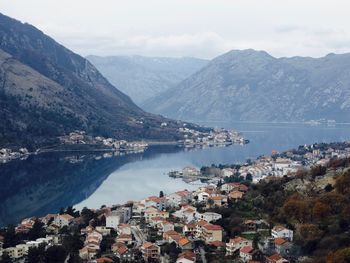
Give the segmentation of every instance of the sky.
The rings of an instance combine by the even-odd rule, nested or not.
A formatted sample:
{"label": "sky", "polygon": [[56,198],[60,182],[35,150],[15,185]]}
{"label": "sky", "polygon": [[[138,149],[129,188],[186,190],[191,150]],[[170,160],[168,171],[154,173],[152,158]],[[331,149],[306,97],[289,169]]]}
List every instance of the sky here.
{"label": "sky", "polygon": [[350,1],[344,0],[193,0],[48,0],[0,0],[0,12],[24,22],[32,24],[67,47],[84,56],[89,55],[107,56],[112,55],[135,55],[180,57],[187,56],[211,59],[223,53],[233,49],[251,49],[264,50],[277,57],[290,56],[306,56],[319,57],[331,53],[343,53],[350,52]]}

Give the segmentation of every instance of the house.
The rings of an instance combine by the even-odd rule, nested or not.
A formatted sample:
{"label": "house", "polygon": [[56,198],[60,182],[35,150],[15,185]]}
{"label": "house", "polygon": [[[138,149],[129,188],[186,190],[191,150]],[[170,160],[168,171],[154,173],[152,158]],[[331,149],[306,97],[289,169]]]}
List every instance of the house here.
{"label": "house", "polygon": [[120,224],[118,225],[118,229],[117,231],[120,236],[122,234],[131,235],[132,231],[131,230],[131,226],[128,224],[126,224],[122,223],[124,224]]}
{"label": "house", "polygon": [[145,220],[145,221],[149,223],[150,222],[153,220],[157,220],[157,218],[161,218],[161,219],[165,220],[169,218],[169,212],[158,211],[158,210],[153,207],[149,208],[147,208],[144,214]]}
{"label": "house", "polygon": [[179,247],[183,250],[192,250],[193,247],[191,242],[188,238],[184,237],[182,237],[177,243]]}
{"label": "house", "polygon": [[243,198],[244,193],[240,191],[234,190],[236,191],[233,191],[228,194],[228,198],[232,200],[238,200]]}
{"label": "house", "polygon": [[187,236],[194,236],[196,228],[196,225],[194,224],[190,224],[192,223],[184,225],[183,230],[183,234]]}
{"label": "house", "polygon": [[170,222],[166,221],[164,221],[159,224],[158,225],[159,232],[164,233],[171,230],[174,230],[174,224]]}
{"label": "house", "polygon": [[196,220],[199,216],[198,212],[197,214],[197,210],[195,207],[187,205],[183,206],[182,206],[180,210],[178,210],[172,214],[175,217],[179,218],[185,222],[188,223],[194,220]]}
{"label": "house", "polygon": [[96,226],[95,230],[100,233],[103,235],[101,236],[107,236],[111,234],[111,229],[106,228],[108,227],[102,226]]}
{"label": "house", "polygon": [[269,263],[288,263],[289,261],[283,258],[282,257],[282,256],[277,253],[275,254],[274,254],[271,256],[266,258],[266,262]]}
{"label": "house", "polygon": [[160,211],[162,211],[166,209],[167,207],[167,202],[166,197],[163,197],[151,196],[141,201],[141,204],[144,204],[146,208],[147,207],[153,206],[155,207]]}
{"label": "house", "polygon": [[223,177],[229,177],[233,175],[235,175],[233,174],[237,171],[235,169],[229,168],[225,168],[221,170],[221,173]]}
{"label": "house", "polygon": [[177,239],[173,237],[179,236],[181,235],[177,232],[173,230],[169,230],[169,231],[163,233],[163,239],[169,242],[172,242],[170,241]]}
{"label": "house", "polygon": [[176,263],[195,263],[196,261],[196,256],[194,252],[190,251],[185,251],[181,253],[180,253],[177,258]]}
{"label": "house", "polygon": [[249,246],[245,246],[241,248],[240,251],[239,255],[243,262],[248,262],[253,259],[252,253],[253,255],[253,249],[254,251],[253,247]]}
{"label": "house", "polygon": [[128,247],[123,243],[116,243],[112,245],[112,250],[115,254],[120,260],[121,261],[127,261],[131,262],[134,259],[132,251],[128,249]]}
{"label": "house", "polygon": [[7,253],[11,259],[19,259],[27,255],[28,251],[28,246],[24,244],[19,244],[14,247],[10,247],[5,249],[3,249],[3,253]]}
{"label": "house", "polygon": [[226,191],[224,192],[228,193],[232,191],[237,191],[246,192],[248,191],[248,187],[246,185],[239,183],[226,183],[221,186],[221,191]]}
{"label": "house", "polygon": [[209,224],[207,224],[202,227],[202,235],[201,235],[205,242],[207,243],[215,241],[222,241],[222,234],[223,230],[221,226],[217,225]]}
{"label": "house", "polygon": [[275,238],[284,238],[292,242],[293,240],[293,231],[282,226],[277,225],[276,227],[275,225],[271,231],[271,235]]}
{"label": "house", "polygon": [[232,255],[236,253],[242,248],[248,246],[252,247],[252,241],[242,237],[236,237],[231,239],[230,239],[228,243],[226,243],[226,251],[228,255]]}
{"label": "house", "polygon": [[131,217],[131,208],[129,207],[122,207],[115,210],[106,215],[106,227],[109,228],[117,229],[119,224],[125,223],[129,221]]}
{"label": "house", "polygon": [[213,222],[218,220],[222,218],[222,215],[217,213],[211,212],[206,212],[202,214],[199,214],[199,218],[202,220],[204,220],[208,222]]}
{"label": "house", "polygon": [[53,223],[61,228],[64,226],[66,226],[70,225],[73,221],[74,217],[68,214],[63,214],[61,215],[59,214],[55,216]]}
{"label": "house", "polygon": [[171,194],[167,196],[168,204],[171,206],[179,206],[182,204],[188,203],[188,202],[192,200],[192,193],[186,190],[182,191],[179,191],[175,193]]}
{"label": "house", "polygon": [[208,198],[207,205],[208,206],[214,205],[215,206],[221,207],[226,200],[227,202],[227,198],[224,196],[212,196]]}
{"label": "house", "polygon": [[95,258],[98,252],[98,249],[86,247],[83,247],[83,248],[79,250],[79,257],[84,260],[92,260],[90,259]]}
{"label": "house", "polygon": [[281,255],[289,255],[291,252],[293,245],[292,243],[283,238],[277,238],[273,240],[275,241],[274,242],[275,252]]}
{"label": "house", "polygon": [[256,220],[247,220],[243,222],[245,232],[246,231],[252,231],[252,232],[257,230],[257,224]]}
{"label": "house", "polygon": [[132,242],[132,235],[125,234],[121,234],[116,238],[116,242],[119,243],[131,244]]}
{"label": "house", "polygon": [[197,169],[193,167],[187,166],[188,167],[184,167],[182,171],[182,174],[185,176],[196,176],[200,175],[200,171]]}
{"label": "house", "polygon": [[203,220],[199,220],[199,221],[195,223],[195,235],[198,239],[199,238],[202,236],[203,228],[204,226],[208,224],[208,222]]}
{"label": "house", "polygon": [[141,252],[145,261],[148,262],[150,258],[151,259],[158,259],[160,255],[160,247],[155,244],[154,244],[150,242],[145,242],[141,247]]}

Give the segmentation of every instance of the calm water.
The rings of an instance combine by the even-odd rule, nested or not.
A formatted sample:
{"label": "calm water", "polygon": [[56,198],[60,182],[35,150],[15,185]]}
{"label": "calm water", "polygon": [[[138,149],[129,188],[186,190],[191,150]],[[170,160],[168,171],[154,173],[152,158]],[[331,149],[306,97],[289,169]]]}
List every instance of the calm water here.
{"label": "calm water", "polygon": [[335,127],[319,126],[310,126],[298,124],[251,124],[237,123],[233,124],[217,123],[211,123],[212,126],[230,128],[234,127],[243,132],[250,142],[247,146],[236,145],[228,147],[217,147],[187,151],[175,146],[151,146],[143,153],[107,158],[102,158],[97,154],[87,154],[82,155],[57,153],[43,154],[31,157],[24,161],[17,161],[6,164],[0,166],[0,225],[11,223],[16,223],[22,218],[35,215],[39,216],[58,211],[62,207],[73,205],[79,209],[85,206],[92,208],[97,208],[104,204],[109,205],[124,202],[130,200],[137,200],[150,195],[158,195],[160,190],[169,193],[181,189],[190,189],[194,187],[179,180],[174,180],[165,175],[169,170],[180,169],[187,165],[198,166],[223,163],[229,163],[242,162],[249,158],[254,158],[263,154],[270,154],[273,149],[281,151],[302,145],[317,142],[345,141],[350,139],[350,125],[339,125]]}

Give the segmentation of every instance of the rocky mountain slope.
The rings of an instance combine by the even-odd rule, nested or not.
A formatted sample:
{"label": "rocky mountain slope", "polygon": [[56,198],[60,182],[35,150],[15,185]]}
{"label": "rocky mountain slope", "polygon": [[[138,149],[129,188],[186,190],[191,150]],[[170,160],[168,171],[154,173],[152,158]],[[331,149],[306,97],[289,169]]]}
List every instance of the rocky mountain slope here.
{"label": "rocky mountain slope", "polygon": [[263,51],[247,50],[240,51],[234,50],[212,60],[207,66],[184,81],[176,87],[159,95],[147,103],[144,108],[171,117],[197,121],[210,121],[214,120],[225,121],[301,121],[315,119],[333,119],[339,121],[350,121],[350,54],[337,55],[331,54],[321,58],[304,58],[300,57],[288,58],[276,58]]}
{"label": "rocky mountain slope", "polygon": [[207,64],[207,60],[186,57],[182,58],[153,57],[133,56],[112,56],[108,57],[88,56],[87,59],[116,87],[123,92],[131,97],[138,105],[142,106],[145,101],[170,88],[175,86],[185,79],[199,70]]}
{"label": "rocky mountain slope", "polygon": [[[1,14],[0,16],[0,145],[16,144],[35,145],[40,145],[55,141],[57,136],[75,129],[84,130],[93,135],[99,135],[127,139],[172,139],[178,136],[177,128],[182,124],[156,115],[148,114],[135,105],[132,100],[109,83],[90,62],[59,44],[39,30],[29,24],[25,24]],[[168,122],[167,127],[160,127],[161,122]]]}

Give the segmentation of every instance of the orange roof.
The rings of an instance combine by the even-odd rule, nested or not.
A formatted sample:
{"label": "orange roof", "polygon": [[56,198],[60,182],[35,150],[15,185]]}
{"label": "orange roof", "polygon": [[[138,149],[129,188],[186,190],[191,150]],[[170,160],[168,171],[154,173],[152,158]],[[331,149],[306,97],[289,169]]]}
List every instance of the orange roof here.
{"label": "orange roof", "polygon": [[239,243],[243,241],[246,241],[247,239],[242,237],[238,237],[240,236],[236,237],[232,239],[231,238],[229,243]]}
{"label": "orange roof", "polygon": [[177,232],[173,230],[168,230],[170,231],[165,232],[164,235],[178,235],[178,233]]}
{"label": "orange roof", "polygon": [[274,261],[277,261],[283,258],[277,253],[273,255],[267,258]]}
{"label": "orange roof", "polygon": [[184,258],[190,260],[195,261],[196,257],[196,254],[194,252],[190,251],[186,251],[182,252],[182,253],[178,255],[178,259],[182,259]]}
{"label": "orange roof", "polygon": [[65,219],[70,220],[74,219],[74,217],[68,214],[63,214],[59,216]]}
{"label": "orange roof", "polygon": [[97,263],[104,263],[113,262],[111,263],[115,262],[111,259],[106,257],[104,257],[96,259]]}
{"label": "orange roof", "polygon": [[119,239],[132,239],[132,236],[127,234],[121,234],[116,238]]}
{"label": "orange roof", "polygon": [[187,196],[187,195],[190,193],[186,190],[183,191],[179,191],[174,194],[176,194],[183,197]]}
{"label": "orange roof", "polygon": [[245,246],[241,248],[240,251],[241,252],[246,254],[250,254],[253,250],[254,249],[250,246]]}
{"label": "orange roof", "polygon": [[218,231],[220,230],[221,232],[222,228],[222,227],[218,225],[210,224],[206,224],[208,225],[204,225],[203,227],[208,230],[213,231]]}
{"label": "orange roof", "polygon": [[182,238],[178,241],[179,245],[183,246],[188,244],[191,242],[186,238]]}
{"label": "orange roof", "polygon": [[275,245],[282,245],[287,242],[285,239],[281,238],[276,238],[274,241]]}
{"label": "orange roof", "polygon": [[121,255],[127,252],[128,250],[128,248],[124,245],[125,246],[120,246],[117,250],[117,252],[120,256]]}

